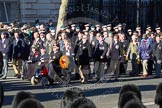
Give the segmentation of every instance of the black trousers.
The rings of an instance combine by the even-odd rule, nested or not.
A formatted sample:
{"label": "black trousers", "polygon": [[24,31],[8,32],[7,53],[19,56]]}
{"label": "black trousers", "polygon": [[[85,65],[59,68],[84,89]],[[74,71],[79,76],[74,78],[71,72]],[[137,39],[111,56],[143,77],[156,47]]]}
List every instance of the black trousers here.
{"label": "black trousers", "polygon": [[120,62],[120,66],[119,64],[120,67],[119,68],[120,74],[126,74],[127,70],[127,62]]}
{"label": "black trousers", "polygon": [[151,58],[149,61],[148,59],[148,74],[151,75],[152,75],[153,68],[154,62]]}

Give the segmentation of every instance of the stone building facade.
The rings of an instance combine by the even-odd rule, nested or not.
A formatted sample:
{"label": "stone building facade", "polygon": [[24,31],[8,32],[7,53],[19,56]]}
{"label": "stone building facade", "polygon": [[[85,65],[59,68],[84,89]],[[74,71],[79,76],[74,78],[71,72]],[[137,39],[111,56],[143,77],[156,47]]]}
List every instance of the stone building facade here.
{"label": "stone building facade", "polygon": [[54,22],[57,22],[58,15],[61,2],[61,0],[20,0],[20,6],[21,14],[21,18],[22,22],[32,22],[35,20],[33,19],[40,18],[38,19],[42,22],[46,21],[50,18],[52,18]]}
{"label": "stone building facade", "polygon": [[52,18],[54,22],[57,22],[58,15],[59,11],[60,3],[61,5],[61,0],[0,0],[0,22],[13,22],[16,18],[20,19],[21,22],[34,22],[36,18],[39,18],[40,20],[40,22],[45,22],[49,20],[49,18]]}

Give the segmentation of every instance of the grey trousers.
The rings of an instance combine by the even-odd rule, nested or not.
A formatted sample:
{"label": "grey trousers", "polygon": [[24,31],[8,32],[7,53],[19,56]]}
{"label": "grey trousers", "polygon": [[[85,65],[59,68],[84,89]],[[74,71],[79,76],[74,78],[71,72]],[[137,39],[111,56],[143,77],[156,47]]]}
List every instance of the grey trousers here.
{"label": "grey trousers", "polygon": [[117,79],[119,76],[119,63],[120,65],[119,60],[111,60],[110,63],[110,65],[106,73],[107,74],[115,73],[114,74]]}
{"label": "grey trousers", "polygon": [[94,68],[97,79],[101,79],[104,75],[105,71],[104,69],[105,65],[105,62],[97,61],[96,61],[94,65]]}

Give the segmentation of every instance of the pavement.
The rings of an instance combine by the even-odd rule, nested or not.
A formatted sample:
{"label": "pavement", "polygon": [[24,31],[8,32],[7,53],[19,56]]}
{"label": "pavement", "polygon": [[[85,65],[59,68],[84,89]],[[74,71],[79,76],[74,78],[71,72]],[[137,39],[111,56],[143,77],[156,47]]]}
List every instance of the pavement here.
{"label": "pavement", "polygon": [[33,93],[37,99],[41,101],[41,102],[45,107],[46,108],[59,108],[60,106],[60,100],[62,97],[64,92],[67,88],[74,87],[78,87],[84,90],[85,92],[86,97],[90,99],[96,104],[97,108],[117,108],[118,99],[119,93],[119,91],[123,85],[128,84],[135,84],[140,88],[142,95],[142,99],[143,103],[148,107],[146,108],[156,108],[158,107],[154,104],[154,100],[156,87],[161,81],[162,83],[162,78],[153,78],[153,76],[147,77],[149,78],[133,77],[128,77],[124,75],[119,79],[121,80],[115,81],[111,79],[103,80],[103,81],[99,83],[95,83],[92,79],[88,84],[82,84],[78,81],[73,81],[67,86],[63,84],[59,84],[50,86],[51,85],[46,86],[38,85],[31,85],[30,81],[18,79],[13,77],[14,73],[12,67],[10,67],[8,76],[6,80],[0,80],[0,81],[3,85],[5,93],[4,103],[3,104],[3,108],[11,108],[12,104],[13,97],[20,91],[25,91]]}

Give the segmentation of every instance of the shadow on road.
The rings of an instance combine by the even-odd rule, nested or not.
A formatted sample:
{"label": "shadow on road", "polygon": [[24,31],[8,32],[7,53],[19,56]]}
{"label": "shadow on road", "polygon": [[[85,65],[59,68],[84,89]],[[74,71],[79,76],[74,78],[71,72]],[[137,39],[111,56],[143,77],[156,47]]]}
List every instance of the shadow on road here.
{"label": "shadow on road", "polygon": [[[52,86],[49,88],[50,87],[36,86],[32,86],[28,83],[19,83],[15,84],[15,82],[7,82],[6,85],[4,83],[4,90],[7,91],[17,91],[34,90],[38,90],[38,93],[32,93],[34,94],[36,98],[42,102],[50,101],[55,100],[60,100],[62,98],[63,94],[63,92],[56,89],[60,86],[57,85],[56,87],[56,85]],[[86,97],[97,96],[103,96],[111,94],[118,94],[121,88],[122,87],[114,87],[116,86],[112,87],[102,88],[93,86],[92,89],[88,83],[88,86],[86,86],[90,88],[84,88]],[[156,85],[140,85],[139,87],[141,91],[152,91],[156,89]],[[6,95],[4,101],[4,105],[11,105],[12,103],[12,102],[14,95]],[[43,93],[39,93],[39,90],[43,90],[41,89],[45,89]],[[65,88],[62,89],[65,90]]]}

